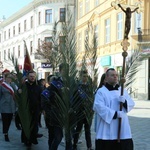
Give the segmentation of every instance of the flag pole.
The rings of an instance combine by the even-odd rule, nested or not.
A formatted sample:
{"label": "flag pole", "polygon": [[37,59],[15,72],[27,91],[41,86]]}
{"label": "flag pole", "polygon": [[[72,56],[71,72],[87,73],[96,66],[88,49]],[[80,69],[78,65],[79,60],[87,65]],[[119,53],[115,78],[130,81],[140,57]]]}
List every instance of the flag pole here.
{"label": "flag pole", "polygon": [[23,76],[26,76],[27,72],[33,70],[33,69],[30,57],[28,51],[25,39],[24,41],[25,55],[24,61],[23,72]]}

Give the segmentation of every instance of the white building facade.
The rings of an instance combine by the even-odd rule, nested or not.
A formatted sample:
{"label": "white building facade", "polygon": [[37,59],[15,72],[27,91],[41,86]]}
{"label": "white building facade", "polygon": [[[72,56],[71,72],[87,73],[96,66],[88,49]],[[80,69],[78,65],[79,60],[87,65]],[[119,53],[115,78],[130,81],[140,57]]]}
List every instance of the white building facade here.
{"label": "white building facade", "polygon": [[51,38],[53,30],[54,23],[59,21],[60,23],[65,21],[66,17],[66,5],[72,10],[70,11],[74,11],[74,0],[33,0],[33,1],[16,13],[9,18],[0,23],[0,60],[2,63],[1,71],[6,68],[12,71],[13,69],[12,61],[10,59],[11,55],[16,56],[14,57],[18,59],[18,62],[20,69],[23,69],[24,57],[25,53],[24,52],[24,41],[25,39],[26,43],[31,60],[31,62],[34,66],[34,70],[38,73],[38,78],[44,78],[49,74],[51,69],[49,64],[43,61],[36,58],[35,54],[38,47],[41,43],[41,41],[47,41],[51,40]]}

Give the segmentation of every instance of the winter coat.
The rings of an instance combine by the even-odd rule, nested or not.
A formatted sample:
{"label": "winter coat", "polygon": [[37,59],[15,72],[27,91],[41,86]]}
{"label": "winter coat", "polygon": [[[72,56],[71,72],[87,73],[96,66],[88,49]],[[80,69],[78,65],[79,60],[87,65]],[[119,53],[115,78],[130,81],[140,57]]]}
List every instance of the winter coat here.
{"label": "winter coat", "polygon": [[27,86],[27,91],[28,95],[27,93],[27,98],[29,102],[29,105],[31,113],[35,114],[35,115],[39,113],[41,104],[41,91],[42,93],[40,86],[35,83],[37,82],[35,82],[32,84],[31,85],[28,81],[26,82],[25,83],[26,88]]}
{"label": "winter coat", "polygon": [[84,118],[86,118],[90,125],[93,117],[93,108],[92,110],[94,100],[93,97],[93,93],[91,89],[89,84],[85,84],[79,83],[78,87],[75,93],[74,94],[73,106],[73,110],[77,111],[76,112],[77,117],[82,115],[84,114]]}
{"label": "winter coat", "polygon": [[46,116],[46,122],[49,127],[49,125],[52,126],[59,126],[59,127],[61,126],[58,120],[60,120],[56,117],[59,117],[60,111],[58,107],[58,97],[61,98],[62,98],[61,89],[61,87],[57,87],[57,88],[52,84],[42,92],[41,97],[41,104],[42,108],[45,112]]}
{"label": "winter coat", "polygon": [[14,97],[8,89],[1,85],[0,86],[0,113],[15,113],[16,109],[16,104],[14,98]]}

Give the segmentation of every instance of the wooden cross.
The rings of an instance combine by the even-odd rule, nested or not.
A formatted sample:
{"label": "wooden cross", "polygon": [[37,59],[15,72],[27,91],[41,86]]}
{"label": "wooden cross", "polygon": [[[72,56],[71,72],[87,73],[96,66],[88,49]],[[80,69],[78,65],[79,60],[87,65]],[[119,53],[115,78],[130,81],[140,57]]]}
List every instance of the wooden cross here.
{"label": "wooden cross", "polygon": [[[140,1],[135,3],[135,5],[131,5],[129,1],[128,0],[128,4],[121,4],[122,7],[126,9],[128,7],[132,8],[130,9],[136,9],[134,8],[138,7],[140,8],[135,12],[140,13],[144,11],[141,4],[143,3]],[[121,0],[115,0],[117,1],[113,1],[111,4],[111,5],[114,9],[118,10],[119,8],[118,4],[120,4]]]}
{"label": "wooden cross", "polygon": [[[111,3],[111,6],[115,8],[116,10],[120,8],[125,12],[126,16],[125,29],[125,33],[124,38],[121,44],[123,51],[122,55],[123,57],[122,75],[121,78],[121,97],[124,93],[124,89],[125,77],[125,66],[126,58],[128,54],[127,52],[128,48],[130,45],[130,43],[128,41],[128,35],[130,30],[131,22],[131,12],[132,14],[135,10],[138,13],[142,12],[141,1],[140,1],[136,3],[134,4],[136,5],[130,5],[130,0],[128,0],[128,4],[122,4],[120,5],[121,0],[116,0]],[[121,120],[122,122],[121,118],[119,118],[118,131],[118,142],[120,142],[121,125]],[[120,104],[120,111],[122,111],[123,105],[122,101]],[[132,8],[133,10],[133,11],[131,10]],[[130,8],[130,12],[129,10]]]}

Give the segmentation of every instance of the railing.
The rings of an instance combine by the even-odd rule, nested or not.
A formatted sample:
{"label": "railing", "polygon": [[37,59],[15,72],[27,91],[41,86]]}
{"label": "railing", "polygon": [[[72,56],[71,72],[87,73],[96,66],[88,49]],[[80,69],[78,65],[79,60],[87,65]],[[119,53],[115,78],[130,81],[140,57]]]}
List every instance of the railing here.
{"label": "railing", "polygon": [[142,34],[143,35],[150,35],[150,29],[143,29],[141,30]]}

